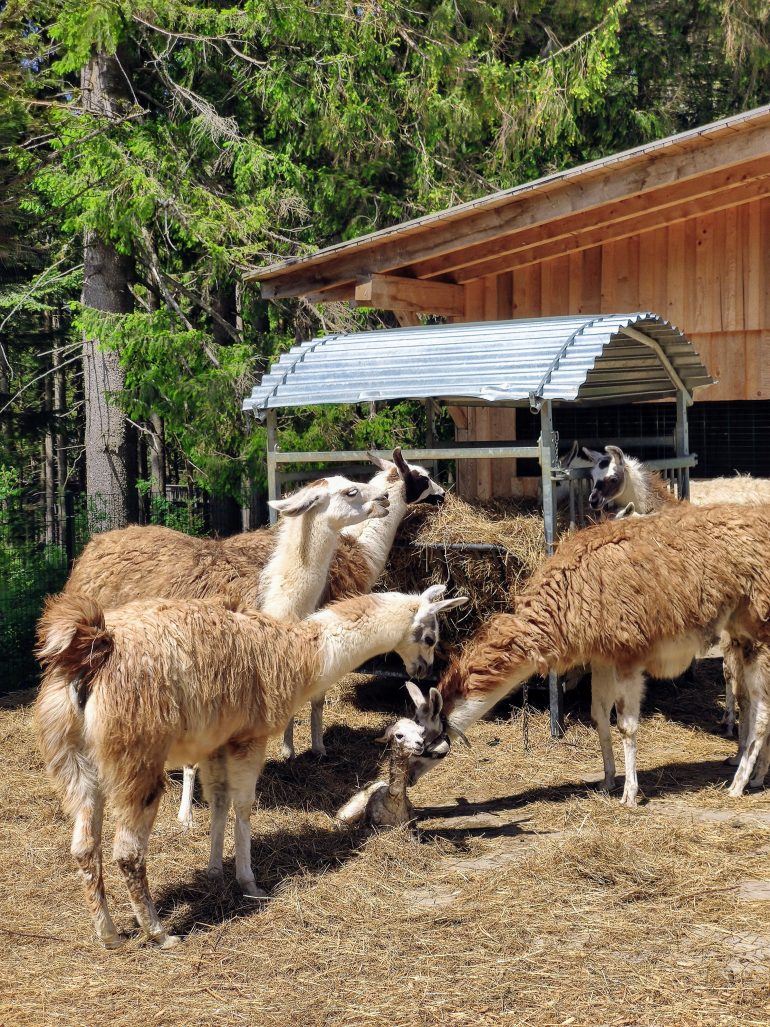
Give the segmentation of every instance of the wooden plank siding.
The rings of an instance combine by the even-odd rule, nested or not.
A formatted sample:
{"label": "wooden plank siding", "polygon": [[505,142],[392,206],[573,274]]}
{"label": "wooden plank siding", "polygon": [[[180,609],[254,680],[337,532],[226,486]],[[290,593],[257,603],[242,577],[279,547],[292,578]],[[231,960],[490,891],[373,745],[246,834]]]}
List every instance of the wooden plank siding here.
{"label": "wooden plank siding", "polygon": [[[495,319],[650,310],[663,315],[689,335],[718,384],[704,391],[699,401],[770,399],[770,197],[703,214],[635,235],[541,261],[466,284],[466,320]],[[515,461],[479,461],[459,468],[458,488],[464,496],[481,499],[520,495],[524,483],[515,479]],[[495,441],[515,439],[515,417],[512,411],[465,408],[469,426],[457,430],[460,439]]]}

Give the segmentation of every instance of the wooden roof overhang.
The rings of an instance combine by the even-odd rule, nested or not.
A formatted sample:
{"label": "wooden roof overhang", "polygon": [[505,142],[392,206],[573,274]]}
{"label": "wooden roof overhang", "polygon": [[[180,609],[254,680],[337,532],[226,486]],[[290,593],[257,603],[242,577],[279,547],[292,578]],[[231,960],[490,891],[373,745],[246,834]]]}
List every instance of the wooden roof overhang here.
{"label": "wooden roof overhang", "polygon": [[316,253],[256,269],[245,277],[261,283],[263,298],[306,297],[314,301],[351,300],[359,305],[462,318],[465,307],[465,285],[477,280],[620,239],[770,195],[770,109],[769,105],[679,134],[321,250]]}

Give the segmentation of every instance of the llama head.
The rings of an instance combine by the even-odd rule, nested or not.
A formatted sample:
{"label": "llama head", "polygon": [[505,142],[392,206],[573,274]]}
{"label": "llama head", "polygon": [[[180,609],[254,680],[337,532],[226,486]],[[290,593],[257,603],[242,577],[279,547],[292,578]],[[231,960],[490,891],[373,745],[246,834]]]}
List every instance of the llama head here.
{"label": "llama head", "polygon": [[414,596],[415,610],[405,637],[395,650],[403,661],[409,677],[425,678],[432,670],[435,649],[439,639],[438,614],[443,611],[464,605],[469,601],[468,597],[462,596],[449,599],[442,598],[446,589],[446,585],[433,585],[418,596]]}
{"label": "llama head", "polygon": [[381,737],[375,741],[395,744],[410,756],[424,756],[431,759],[443,758],[450,751],[450,743],[446,730],[446,723],[441,715],[443,704],[442,696],[436,687],[431,687],[427,696],[424,696],[420,688],[412,681],[406,681],[405,686],[415,708],[412,718],[403,717],[389,726]]}
{"label": "llama head", "polygon": [[388,472],[394,482],[400,479],[404,484],[404,491],[405,499],[408,504],[426,503],[441,504],[445,497],[445,490],[437,483],[431,479],[426,469],[418,465],[410,464],[404,459],[401,449],[398,447],[393,450],[392,461],[384,460],[377,455],[372,453],[367,454],[371,462],[382,471]]}
{"label": "llama head", "polygon": [[626,462],[622,450],[616,446],[608,445],[603,453],[583,447],[583,452],[592,463],[591,472],[592,487],[588,501],[592,510],[599,511],[621,494],[624,488],[626,475]]}
{"label": "llama head", "polygon": [[308,484],[285,499],[269,501],[270,507],[281,513],[283,517],[301,517],[307,515],[322,516],[335,531],[370,518],[386,517],[389,507],[388,493],[375,483],[356,483],[342,476],[331,476]]}

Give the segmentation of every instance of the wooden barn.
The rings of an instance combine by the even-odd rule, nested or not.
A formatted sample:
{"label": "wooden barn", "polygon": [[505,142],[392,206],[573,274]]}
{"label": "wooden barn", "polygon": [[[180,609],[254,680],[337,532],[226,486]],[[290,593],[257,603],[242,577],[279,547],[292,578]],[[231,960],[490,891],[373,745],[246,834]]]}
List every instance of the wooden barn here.
{"label": "wooden barn", "polygon": [[[690,414],[690,448],[699,454],[698,474],[708,476],[740,470],[770,476],[770,262],[770,106],[766,106],[324,249],[314,254],[256,270],[248,277],[261,283],[264,298],[304,296],[316,302],[345,300],[395,313],[402,324],[419,324],[421,315],[466,322],[647,310],[662,315],[688,335],[718,384],[703,390]],[[590,438],[655,435],[670,429],[675,417],[671,402],[555,411],[556,428],[573,437]],[[532,419],[521,410],[452,406],[458,441],[523,440],[532,429]],[[526,468],[510,460],[477,460],[462,473],[461,490],[470,497],[504,496],[521,492]]]}

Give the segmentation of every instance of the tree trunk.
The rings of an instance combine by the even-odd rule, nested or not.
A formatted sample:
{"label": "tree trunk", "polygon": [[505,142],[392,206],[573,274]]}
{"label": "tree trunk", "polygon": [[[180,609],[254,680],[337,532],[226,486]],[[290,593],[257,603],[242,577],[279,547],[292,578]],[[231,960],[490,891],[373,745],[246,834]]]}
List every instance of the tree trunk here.
{"label": "tree trunk", "polygon": [[[86,477],[92,530],[103,530],[122,526],[138,517],[138,499],[136,491],[137,449],[135,431],[115,404],[108,398],[124,389],[124,377],[117,353],[100,349],[97,339],[83,339],[85,412],[86,417],[85,432]],[[128,313],[133,309],[133,299],[129,289],[133,268],[133,261],[90,229],[85,231],[83,246],[84,278],[82,301],[84,306],[107,312]],[[109,116],[116,114],[116,104],[125,92],[125,80],[116,59],[97,53],[83,69],[81,79],[83,108],[93,113]]]}
{"label": "tree trunk", "polygon": [[152,491],[162,498],[166,498],[166,459],[165,428],[163,419],[160,415],[153,413],[150,420],[152,435],[150,446],[150,475],[152,483]]}
{"label": "tree trunk", "polygon": [[44,479],[45,501],[45,535],[46,543],[53,544],[56,540],[55,509],[56,487],[56,472],[53,421],[54,398],[53,375],[49,370],[44,379],[44,406],[47,417],[44,445]]}

